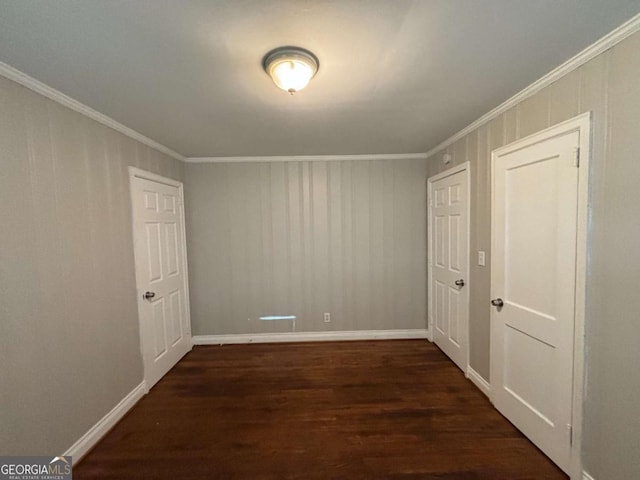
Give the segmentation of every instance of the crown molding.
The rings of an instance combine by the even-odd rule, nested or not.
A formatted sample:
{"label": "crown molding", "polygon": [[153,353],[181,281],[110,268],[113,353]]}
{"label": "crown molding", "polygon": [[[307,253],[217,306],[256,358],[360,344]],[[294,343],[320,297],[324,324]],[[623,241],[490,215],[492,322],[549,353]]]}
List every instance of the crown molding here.
{"label": "crown molding", "polygon": [[128,127],[14,68],[0,61],[0,75],[65,106],[175,159],[189,163],[224,163],[257,162],[316,161],[373,160],[393,160],[426,159],[443,150],[470,133],[551,84],[565,75],[581,66],[640,30],[640,13],[609,33],[579,53],[472,123],[425,153],[399,154],[331,155],[279,156],[204,157],[192,157],[186,158],[182,155]]}
{"label": "crown molding", "polygon": [[0,75],[17,83],[64,106],[84,115],[102,124],[173,158],[181,161],[185,161],[185,157],[178,153],[130,128],[76,100],[22,72],[7,64],[0,62]]}
{"label": "crown molding", "polygon": [[441,151],[480,127],[538,92],[572,71],[578,68],[640,30],[640,13],[633,17],[576,55],[525,88],[457,133],[428,151],[425,155],[428,158]]}
{"label": "crown molding", "polygon": [[291,156],[250,156],[228,157],[191,157],[184,159],[188,163],[231,163],[254,162],[290,162],[313,161],[346,161],[377,160],[412,160],[421,159],[423,160],[427,158],[424,153],[411,153],[409,154],[365,154],[343,155],[313,155]]}

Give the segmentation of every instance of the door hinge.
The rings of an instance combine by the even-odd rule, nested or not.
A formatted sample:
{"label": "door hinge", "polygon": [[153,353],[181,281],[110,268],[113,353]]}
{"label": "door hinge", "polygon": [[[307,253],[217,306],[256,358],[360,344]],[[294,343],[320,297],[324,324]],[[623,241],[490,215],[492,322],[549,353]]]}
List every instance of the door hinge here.
{"label": "door hinge", "polygon": [[571,424],[567,424],[566,427],[568,432],[569,440],[570,445],[573,445],[573,429]]}
{"label": "door hinge", "polygon": [[577,146],[574,150],[574,156],[573,165],[577,168],[579,168],[580,164],[580,148],[578,147]]}

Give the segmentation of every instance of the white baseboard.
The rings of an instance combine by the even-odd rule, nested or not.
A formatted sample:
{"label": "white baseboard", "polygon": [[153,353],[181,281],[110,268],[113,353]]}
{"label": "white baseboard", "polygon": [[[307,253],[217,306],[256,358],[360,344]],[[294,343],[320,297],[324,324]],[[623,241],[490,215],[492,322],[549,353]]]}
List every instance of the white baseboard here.
{"label": "white baseboard", "polygon": [[137,386],[126,396],[108,413],[90,429],[63,454],[63,456],[72,456],[75,465],[91,448],[97,444],[100,440],[147,392],[146,385],[144,381]]}
{"label": "white baseboard", "polygon": [[583,471],[582,478],[582,480],[595,480],[592,476],[585,471]]}
{"label": "white baseboard", "polygon": [[363,340],[411,339],[428,339],[428,331],[425,329],[408,329],[406,330],[378,330],[356,331],[310,332],[300,332],[265,334],[210,335],[201,335],[192,337],[193,345],[212,345],[235,344],[266,343],[305,342]]}
{"label": "white baseboard", "polygon": [[490,393],[491,389],[490,385],[479,373],[475,371],[472,367],[468,366],[466,376],[483,392],[486,396],[490,398]]}

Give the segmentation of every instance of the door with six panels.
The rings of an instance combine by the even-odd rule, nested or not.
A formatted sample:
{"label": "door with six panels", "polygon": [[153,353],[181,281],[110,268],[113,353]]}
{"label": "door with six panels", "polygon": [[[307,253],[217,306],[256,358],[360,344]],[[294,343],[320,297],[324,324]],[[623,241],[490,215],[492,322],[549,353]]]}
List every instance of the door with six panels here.
{"label": "door with six panels", "polygon": [[446,354],[466,373],[467,368],[468,346],[468,291],[468,228],[468,163],[438,175],[429,179],[429,217],[430,247],[429,251],[430,289],[429,296],[432,336],[435,343]]}
{"label": "door with six panels", "polygon": [[138,304],[141,341],[146,384],[149,389],[166,374],[192,347],[187,290],[185,233],[181,183],[159,177],[132,169],[131,181]]}

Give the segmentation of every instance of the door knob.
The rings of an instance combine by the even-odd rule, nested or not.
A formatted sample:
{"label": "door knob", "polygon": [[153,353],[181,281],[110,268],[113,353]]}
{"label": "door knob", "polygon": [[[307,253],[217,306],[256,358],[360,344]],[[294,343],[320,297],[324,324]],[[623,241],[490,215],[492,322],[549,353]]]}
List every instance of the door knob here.
{"label": "door knob", "polygon": [[502,299],[501,298],[491,299],[491,304],[496,307],[500,308],[504,306],[504,303]]}
{"label": "door knob", "polygon": [[465,283],[463,279],[458,279],[460,280],[456,280],[454,283],[456,286],[461,287],[465,285]]}
{"label": "door knob", "polygon": [[155,292],[152,292],[148,291],[144,293],[143,298],[149,300],[155,297]]}

